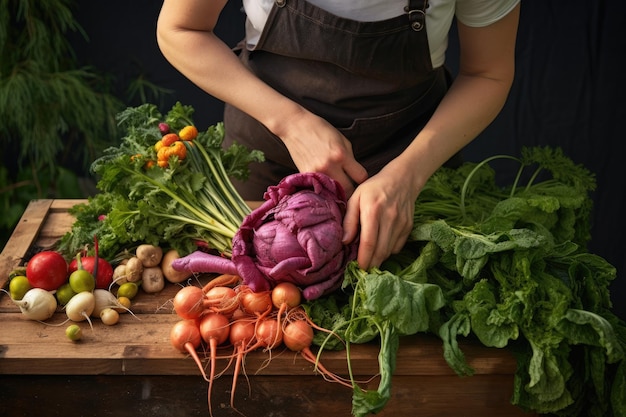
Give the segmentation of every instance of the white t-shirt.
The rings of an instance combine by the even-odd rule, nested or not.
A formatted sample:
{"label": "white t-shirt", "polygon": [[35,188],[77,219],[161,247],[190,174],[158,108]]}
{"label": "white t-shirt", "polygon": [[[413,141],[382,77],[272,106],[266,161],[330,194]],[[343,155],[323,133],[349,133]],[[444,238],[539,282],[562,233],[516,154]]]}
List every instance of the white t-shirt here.
{"label": "white t-shirt", "polygon": [[[448,34],[454,15],[461,22],[468,26],[479,27],[486,26],[497,21],[506,15],[518,4],[520,0],[430,0],[426,15],[426,25],[429,45],[433,67],[437,68],[444,64],[446,51],[448,44]],[[398,16],[405,13],[403,8],[408,4],[408,0],[307,0],[311,3],[338,16],[359,21],[379,21]],[[275,0],[243,0],[244,9],[247,15],[246,28],[247,43],[250,48],[256,45],[273,4]]]}

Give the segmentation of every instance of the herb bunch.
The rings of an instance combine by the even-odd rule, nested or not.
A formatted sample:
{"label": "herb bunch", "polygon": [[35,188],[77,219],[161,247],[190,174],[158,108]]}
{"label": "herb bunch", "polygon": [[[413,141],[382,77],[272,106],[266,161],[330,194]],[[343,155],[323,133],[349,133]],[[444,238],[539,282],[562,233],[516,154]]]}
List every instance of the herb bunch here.
{"label": "herb bunch", "polygon": [[157,158],[155,145],[163,136],[163,127],[175,133],[188,126],[193,126],[193,107],[176,103],[166,115],[162,115],[153,103],[129,108],[117,115],[119,126],[126,132],[119,146],[106,149],[101,157],[93,162],[91,169],[99,178],[97,185],[100,192],[85,203],[73,207],[71,213],[77,218],[72,228],[61,240],[58,249],[65,253],[73,253],[92,240],[94,233],[99,237],[101,256],[112,258],[122,251],[140,243],[146,243],[174,248],[184,256],[202,245],[229,257],[231,250],[231,240],[250,209],[234,187],[230,178],[247,179],[249,162],[264,160],[261,153],[236,144],[226,149],[221,148],[225,130],[221,123],[200,132],[193,141],[185,141],[186,157],[170,156],[167,166],[161,167],[154,163]]}

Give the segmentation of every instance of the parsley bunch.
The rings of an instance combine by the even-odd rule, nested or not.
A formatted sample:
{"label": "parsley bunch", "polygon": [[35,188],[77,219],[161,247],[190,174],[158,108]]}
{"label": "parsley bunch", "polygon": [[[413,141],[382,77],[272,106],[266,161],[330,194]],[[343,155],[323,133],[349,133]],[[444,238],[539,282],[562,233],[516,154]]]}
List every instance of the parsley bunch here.
{"label": "parsley bunch", "polygon": [[101,256],[112,258],[118,253],[140,243],[146,243],[175,248],[182,254],[190,253],[201,244],[224,255],[230,255],[232,238],[250,209],[230,181],[230,177],[246,180],[248,173],[248,164],[253,161],[263,161],[262,153],[235,144],[227,149],[222,148],[224,132],[222,123],[211,126],[192,141],[185,141],[186,158],[171,157],[166,167],[150,164],[156,157],[155,144],[163,135],[159,125],[165,122],[170,131],[176,132],[192,124],[193,108],[176,103],[166,115],[160,114],[155,105],[147,104],[125,110],[117,116],[118,123],[126,133],[119,146],[106,149],[101,157],[93,162],[92,170],[99,178],[97,185],[100,192],[86,203],[73,207],[70,213],[77,217],[71,231],[62,238],[58,249],[71,255],[91,241],[95,233],[99,237]]}

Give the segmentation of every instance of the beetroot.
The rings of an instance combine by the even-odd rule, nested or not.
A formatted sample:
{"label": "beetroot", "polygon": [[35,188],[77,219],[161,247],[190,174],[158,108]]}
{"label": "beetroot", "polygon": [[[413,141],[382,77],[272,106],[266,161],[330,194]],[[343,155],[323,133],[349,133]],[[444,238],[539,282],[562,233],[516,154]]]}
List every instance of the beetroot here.
{"label": "beetroot", "polygon": [[335,290],[341,285],[346,264],[356,258],[356,242],[344,246],[341,241],[343,232],[342,223],[346,205],[345,193],[338,182],[321,173],[298,173],[284,178],[278,185],[269,187],[264,196],[265,202],[244,219],[232,241],[232,256],[231,260],[199,251],[175,261],[172,265],[174,269],[192,272],[237,273],[246,285],[254,291],[268,290],[281,282],[291,282],[303,289],[305,299],[311,300]]}

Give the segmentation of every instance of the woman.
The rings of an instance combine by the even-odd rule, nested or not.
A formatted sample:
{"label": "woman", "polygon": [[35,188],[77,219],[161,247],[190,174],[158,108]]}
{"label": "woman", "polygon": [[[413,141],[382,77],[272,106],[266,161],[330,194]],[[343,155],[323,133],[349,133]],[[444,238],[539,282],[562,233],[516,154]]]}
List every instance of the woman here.
{"label": "woman", "polygon": [[[349,198],[344,223],[344,243],[359,238],[358,263],[362,269],[377,266],[403,246],[412,227],[415,201],[428,178],[481,132],[495,118],[506,101],[514,76],[514,55],[520,0],[244,0],[247,36],[238,56],[212,32],[227,0],[164,0],[157,27],[157,40],[165,57],[183,74],[209,94],[225,102],[226,142],[235,141],[265,152],[266,162],[252,167],[251,179],[239,187],[244,198],[259,200],[266,188],[292,172],[324,172],[342,184]],[[459,74],[452,82],[443,66],[448,34],[453,17],[457,16],[460,50]]]}

